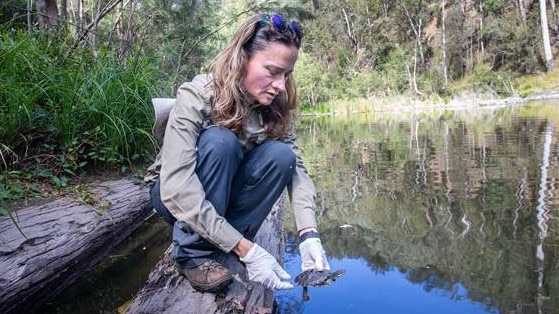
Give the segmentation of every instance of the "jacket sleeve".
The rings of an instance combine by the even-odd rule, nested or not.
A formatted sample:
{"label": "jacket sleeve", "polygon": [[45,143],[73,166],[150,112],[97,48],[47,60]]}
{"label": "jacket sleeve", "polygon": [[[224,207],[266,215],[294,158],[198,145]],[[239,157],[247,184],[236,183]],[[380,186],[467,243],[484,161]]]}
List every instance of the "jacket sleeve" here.
{"label": "jacket sleeve", "polygon": [[205,193],[202,185],[195,171],[197,155],[196,149],[197,141],[208,113],[209,96],[205,89],[205,81],[200,77],[196,77],[193,82],[183,84],[177,92],[176,103],[170,114],[161,151],[162,162],[160,172],[161,196],[162,202],[177,220],[186,222],[195,232],[225,252],[230,252],[243,236],[222,217],[218,215],[212,204],[205,199]]}
{"label": "jacket sleeve", "polygon": [[308,173],[307,169],[304,166],[300,150],[296,143],[296,136],[291,130],[286,136],[281,138],[280,140],[288,145],[296,155],[296,168],[290,185],[288,185],[288,190],[295,219],[297,230],[301,230],[310,227],[317,227],[315,210],[316,206],[315,202],[316,196],[316,192],[314,184]]}

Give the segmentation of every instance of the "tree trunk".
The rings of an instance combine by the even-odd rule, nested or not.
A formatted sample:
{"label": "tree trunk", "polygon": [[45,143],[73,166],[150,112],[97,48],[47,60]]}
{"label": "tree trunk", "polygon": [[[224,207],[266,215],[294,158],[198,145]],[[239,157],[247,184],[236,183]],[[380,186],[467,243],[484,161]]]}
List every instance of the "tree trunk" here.
{"label": "tree trunk", "polygon": [[152,210],[147,187],[134,185],[130,180],[122,180],[102,183],[89,194],[87,199],[95,199],[95,205],[87,205],[71,199],[61,199],[42,205],[16,211],[17,225],[8,218],[0,216],[0,313],[29,313],[37,311],[44,303],[53,298],[105,257],[118,244],[132,233],[140,225]]}
{"label": "tree trunk", "polygon": [[[118,55],[118,59],[125,61],[130,51],[133,49],[136,36],[136,30],[134,25],[138,22],[134,20],[136,16],[135,14],[136,10],[136,6],[142,3],[138,4],[133,0],[129,0],[120,4],[117,9],[117,16],[115,28],[117,29],[117,35],[119,39]],[[124,8],[127,6],[129,8]]]}
{"label": "tree trunk", "polygon": [[422,22],[421,15],[416,23],[413,18],[412,18],[404,2],[400,0],[400,3],[409,22],[415,37],[414,53],[413,60],[413,73],[408,73],[411,80],[411,86],[413,91],[417,94],[421,95],[422,93],[418,90],[417,83],[417,66],[418,62],[417,57],[419,53],[420,62],[419,62],[421,66],[425,65],[425,60],[421,41],[422,31]]}
{"label": "tree trunk", "polygon": [[[176,271],[171,255],[171,247],[169,247],[160,261],[152,271],[145,285],[135,297],[130,306],[125,313],[129,314],[138,313],[182,313],[186,314],[211,313],[273,313],[274,294],[272,290],[266,289],[259,285],[248,281],[245,267],[233,253],[221,255],[218,260],[234,274],[234,280],[227,292],[222,294],[202,293],[193,289],[188,281]],[[284,246],[282,232],[282,219],[285,208],[285,194],[283,194],[278,201],[256,235],[255,241],[280,261]]]}
{"label": "tree trunk", "polygon": [[400,3],[404,11],[404,13],[410,24],[410,26],[414,34],[415,38],[415,43],[419,53],[420,57],[420,64],[423,65],[425,64],[425,60],[423,52],[423,48],[421,40],[422,34],[422,19],[420,15],[417,22],[412,18],[412,17],[404,2],[400,0]]}
{"label": "tree trunk", "polygon": [[69,9],[70,13],[70,18],[72,22],[72,26],[73,34],[76,38],[80,38],[85,19],[84,17],[83,0],[70,0],[70,5]]}
{"label": "tree trunk", "polygon": [[[483,25],[484,19],[483,20],[484,12],[484,5],[483,0],[480,0],[479,4],[480,18],[479,30],[478,34],[482,34],[484,30],[484,23]],[[480,53],[478,56],[478,60],[476,60],[478,64],[482,62],[482,59],[483,61],[485,57],[484,54],[485,54],[484,49],[484,43],[482,35],[479,35],[478,40],[480,49]]]}
{"label": "tree trunk", "polygon": [[28,33],[31,33],[33,26],[31,11],[32,11],[32,5],[31,0],[27,0],[27,8],[26,6],[27,14],[27,27]]}
{"label": "tree trunk", "polygon": [[544,54],[547,71],[550,72],[554,70],[554,61],[551,49],[547,18],[546,5],[546,0],[540,0],[540,14],[542,37],[542,41],[544,50]]}
{"label": "tree trunk", "polygon": [[442,5],[441,3],[442,11],[441,31],[442,37],[442,64],[443,76],[445,87],[445,89],[448,85],[448,71],[447,66],[446,49],[446,39],[445,18],[445,0],[442,0]]}
{"label": "tree trunk", "polygon": [[556,5],[555,0],[550,0],[550,3],[552,11],[552,21],[553,37],[555,37],[559,36],[559,23],[557,13]]}
{"label": "tree trunk", "polygon": [[354,50],[354,52],[357,52],[359,49],[357,38],[352,30],[352,27],[351,22],[347,13],[345,9],[342,6],[342,13],[343,13],[346,24],[347,29],[348,37]]}
{"label": "tree trunk", "polygon": [[98,26],[100,19],[102,0],[97,0],[97,3],[95,13],[94,23],[91,41],[91,46],[93,54],[96,57],[98,54],[97,42],[98,36]]}
{"label": "tree trunk", "polygon": [[56,0],[36,0],[37,19],[39,27],[44,29],[48,29],[52,28],[57,25],[58,11],[57,4]]}

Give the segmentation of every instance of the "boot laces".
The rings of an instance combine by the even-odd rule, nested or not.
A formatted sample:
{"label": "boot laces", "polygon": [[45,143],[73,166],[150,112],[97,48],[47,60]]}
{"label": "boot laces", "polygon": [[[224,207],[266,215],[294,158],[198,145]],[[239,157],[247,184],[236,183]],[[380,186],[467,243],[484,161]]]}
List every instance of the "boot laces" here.
{"label": "boot laces", "polygon": [[200,267],[201,270],[210,271],[218,268],[222,266],[217,262],[213,260],[210,260],[210,261],[203,263]]}

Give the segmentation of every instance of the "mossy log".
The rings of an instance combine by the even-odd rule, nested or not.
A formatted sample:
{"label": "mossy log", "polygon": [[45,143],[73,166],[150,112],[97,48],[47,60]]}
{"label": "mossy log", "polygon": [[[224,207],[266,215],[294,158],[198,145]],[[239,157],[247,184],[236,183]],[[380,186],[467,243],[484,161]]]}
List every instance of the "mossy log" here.
{"label": "mossy log", "polygon": [[36,311],[47,301],[55,296],[108,255],[113,248],[139,227],[152,210],[147,187],[135,184],[127,179],[99,183],[89,191],[80,191],[80,199],[62,198],[42,205],[25,208],[14,212],[15,222],[7,217],[0,217],[0,313],[27,313]]}
{"label": "mossy log", "polygon": [[[150,274],[146,284],[134,298],[125,313],[129,314],[146,313],[190,313],[194,314],[205,313],[272,313],[274,308],[274,292],[248,280],[245,267],[233,253],[220,255],[219,261],[228,268],[234,275],[234,280],[227,291],[219,294],[203,293],[194,290],[186,279],[178,273],[174,266],[171,256],[171,247],[169,247],[162,258]],[[282,231],[282,218],[285,207],[285,195],[276,202],[271,212],[257,233],[255,241],[273,255],[280,261],[284,246]]]}

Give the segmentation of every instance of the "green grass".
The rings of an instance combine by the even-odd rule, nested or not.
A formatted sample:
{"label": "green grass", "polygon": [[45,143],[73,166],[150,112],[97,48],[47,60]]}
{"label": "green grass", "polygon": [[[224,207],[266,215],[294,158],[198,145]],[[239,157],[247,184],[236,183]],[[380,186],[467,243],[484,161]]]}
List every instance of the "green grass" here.
{"label": "green grass", "polygon": [[[75,51],[70,58],[64,59],[64,53],[69,47],[64,41],[45,34],[29,34],[4,31],[0,36],[0,168],[0,201],[12,200],[40,193],[42,182],[63,189],[72,177],[92,171],[105,170],[128,171],[137,164],[144,164],[152,159],[157,144],[150,133],[153,117],[150,99],[158,95],[157,86],[159,74],[154,63],[144,57],[132,57],[123,62],[102,51],[96,58],[92,56],[90,51]],[[0,215],[7,215],[5,205],[0,205]]]}
{"label": "green grass", "polygon": [[559,92],[559,70],[555,70],[555,71],[547,73],[541,73],[532,75],[528,75],[517,78],[515,82],[521,95],[525,96],[542,92],[548,92],[550,91]]}

